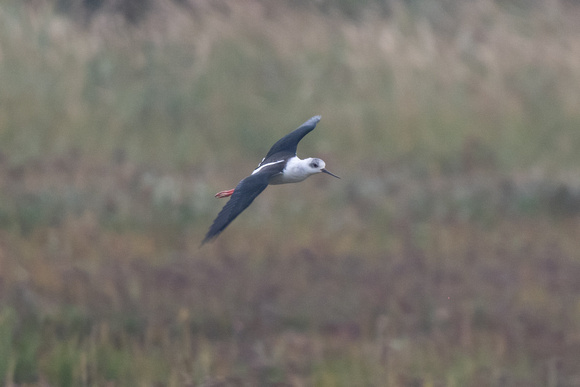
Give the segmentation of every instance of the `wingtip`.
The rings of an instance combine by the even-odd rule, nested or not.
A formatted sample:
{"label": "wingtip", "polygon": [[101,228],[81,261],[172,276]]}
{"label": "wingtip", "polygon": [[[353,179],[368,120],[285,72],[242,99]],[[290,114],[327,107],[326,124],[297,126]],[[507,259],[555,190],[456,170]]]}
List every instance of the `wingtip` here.
{"label": "wingtip", "polygon": [[310,125],[314,125],[315,127],[317,123],[321,120],[321,116],[319,115],[317,115],[312,117],[305,122],[300,126]]}
{"label": "wingtip", "polygon": [[199,246],[199,248],[202,248],[206,243],[210,242],[217,237],[217,235],[209,236],[206,235],[206,236],[202,241]]}
{"label": "wingtip", "polygon": [[199,247],[201,248],[204,245],[208,243],[213,241],[214,239],[218,237],[221,232],[221,231],[216,232],[212,232],[211,228],[207,233],[204,238],[201,242]]}

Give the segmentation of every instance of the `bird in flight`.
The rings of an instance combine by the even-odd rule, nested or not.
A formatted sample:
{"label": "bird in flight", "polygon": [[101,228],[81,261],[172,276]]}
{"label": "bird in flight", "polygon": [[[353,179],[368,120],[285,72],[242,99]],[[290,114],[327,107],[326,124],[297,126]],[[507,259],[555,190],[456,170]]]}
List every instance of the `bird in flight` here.
{"label": "bird in flight", "polygon": [[318,158],[311,158],[301,159],[297,157],[297,146],[301,139],[315,128],[321,117],[314,116],[293,131],[276,142],[271,148],[251,175],[241,180],[234,189],[218,192],[214,197],[219,198],[231,197],[219,213],[203,240],[202,245],[218,236],[240,213],[244,211],[263,190],[270,184],[277,184],[296,183],[304,180],[313,174],[325,173],[334,177],[341,178],[325,169],[325,162]]}

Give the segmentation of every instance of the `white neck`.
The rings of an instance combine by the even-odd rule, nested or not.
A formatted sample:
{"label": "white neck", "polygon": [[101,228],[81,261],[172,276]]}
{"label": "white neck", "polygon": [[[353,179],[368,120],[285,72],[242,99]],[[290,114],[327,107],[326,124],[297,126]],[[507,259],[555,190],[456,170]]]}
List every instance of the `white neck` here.
{"label": "white neck", "polygon": [[314,173],[308,165],[309,161],[307,160],[302,160],[296,156],[289,159],[288,160],[282,175],[277,176],[271,180],[270,184],[279,184],[294,183],[302,181]]}

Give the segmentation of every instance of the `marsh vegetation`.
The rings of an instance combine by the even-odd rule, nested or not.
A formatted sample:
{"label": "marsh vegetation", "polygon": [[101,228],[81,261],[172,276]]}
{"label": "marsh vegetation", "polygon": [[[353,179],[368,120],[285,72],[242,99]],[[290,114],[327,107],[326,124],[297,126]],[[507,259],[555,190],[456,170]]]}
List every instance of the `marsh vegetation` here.
{"label": "marsh vegetation", "polygon": [[[145,1],[61,1],[7,0],[0,5],[0,382],[8,386],[580,386],[580,87],[580,9],[575,1],[393,1],[247,2]],[[316,113],[323,119],[299,149],[299,155],[322,157],[342,181],[316,176],[300,184],[271,187],[212,244],[199,248],[199,243],[222,204],[212,193],[232,187],[251,171],[274,141]]]}

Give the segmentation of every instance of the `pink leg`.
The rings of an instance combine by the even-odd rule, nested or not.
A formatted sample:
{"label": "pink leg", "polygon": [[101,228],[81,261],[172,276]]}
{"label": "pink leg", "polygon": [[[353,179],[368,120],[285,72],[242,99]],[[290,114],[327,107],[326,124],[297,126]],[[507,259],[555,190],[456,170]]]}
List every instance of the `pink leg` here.
{"label": "pink leg", "polygon": [[215,197],[218,198],[223,198],[231,196],[234,192],[235,189],[231,189],[229,190],[221,191],[215,194]]}

